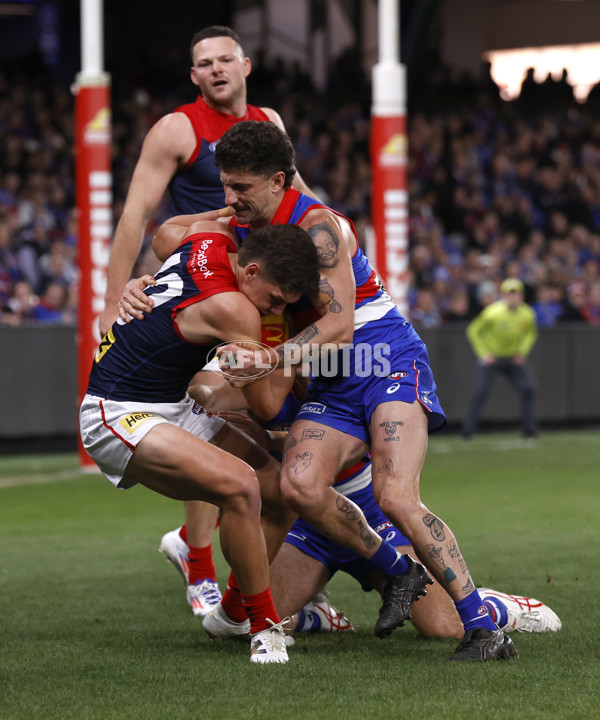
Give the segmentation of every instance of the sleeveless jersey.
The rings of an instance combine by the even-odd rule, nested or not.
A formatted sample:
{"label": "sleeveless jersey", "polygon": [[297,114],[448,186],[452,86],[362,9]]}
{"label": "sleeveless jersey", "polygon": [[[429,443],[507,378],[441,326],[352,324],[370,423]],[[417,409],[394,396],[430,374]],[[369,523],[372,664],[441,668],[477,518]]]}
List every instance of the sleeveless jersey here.
{"label": "sleeveless jersey", "polygon": [[269,117],[258,107],[247,105],[247,113],[240,118],[208,108],[203,98],[199,97],[196,102],[180,106],[174,112],[182,112],[190,119],[196,139],[196,146],[184,168],[176,172],[168,186],[174,215],[185,214],[193,214],[222,207],[225,205],[223,188],[214,158],[215,148],[222,135],[231,127],[241,121],[252,120],[269,121]]}
{"label": "sleeveless jersey", "polygon": [[211,232],[192,235],[171,255],[156,274],[157,285],[146,288],[144,292],[153,298],[154,309],[141,320],[134,319],[127,325],[119,319],[102,340],[96,354],[89,380],[88,393],[101,397],[118,401],[138,401],[166,403],[177,402],[184,397],[193,375],[206,364],[208,354],[216,343],[198,345],[189,342],[180,335],[174,318],[178,310],[223,292],[240,292],[227,253],[236,251],[234,243],[226,236]]}
{"label": "sleeveless jersey", "polygon": [[[357,248],[352,258],[352,265],[356,286],[355,313],[354,326],[355,334],[369,323],[385,317],[396,324],[399,322],[411,327],[400,314],[393,301],[385,290],[357,241]],[[348,221],[356,239],[357,234],[352,221],[316,200],[299,192],[292,187],[286,191],[281,204],[271,221],[271,225],[282,224],[300,224],[308,212],[314,208],[323,207]],[[250,227],[246,225],[239,225],[232,217],[230,224],[242,242],[251,231]]]}

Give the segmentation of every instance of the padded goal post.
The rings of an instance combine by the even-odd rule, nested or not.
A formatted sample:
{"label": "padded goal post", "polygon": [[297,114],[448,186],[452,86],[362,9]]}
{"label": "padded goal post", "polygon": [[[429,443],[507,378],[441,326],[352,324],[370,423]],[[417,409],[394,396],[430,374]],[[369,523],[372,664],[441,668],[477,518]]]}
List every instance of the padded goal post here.
{"label": "padded goal post", "polygon": [[[78,366],[78,408],[85,392],[94,355],[99,342],[98,318],[103,309],[106,279],[113,225],[112,197],[110,78],[102,69],[103,57],[102,0],[81,0],[81,42],[82,68],[72,89],[75,95],[75,169],[76,201],[78,216],[78,252],[79,282],[77,346]],[[95,468],[95,464],[89,457],[79,441],[79,464],[84,468]]]}

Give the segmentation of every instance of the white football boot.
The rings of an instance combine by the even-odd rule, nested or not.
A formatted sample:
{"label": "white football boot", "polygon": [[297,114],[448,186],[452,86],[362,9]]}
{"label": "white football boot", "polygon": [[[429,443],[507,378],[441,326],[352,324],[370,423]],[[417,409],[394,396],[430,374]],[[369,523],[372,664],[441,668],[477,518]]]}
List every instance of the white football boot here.
{"label": "white football boot", "polygon": [[220,604],[222,596],[216,581],[207,578],[195,585],[187,585],[187,600],[191,607],[194,615],[199,616],[205,616]]}
{"label": "white football boot", "polygon": [[506,606],[508,617],[507,623],[500,628],[505,632],[523,632],[532,633],[555,632],[562,628],[561,620],[554,611],[538,600],[528,597],[511,595],[486,588],[477,588],[482,600],[489,599],[492,603],[496,598]]}
{"label": "white football boot", "polygon": [[285,636],[283,625],[290,621],[289,617],[275,623],[267,617],[266,620],[270,623],[271,627],[256,633],[252,634],[250,644],[251,648],[250,657],[251,662],[260,664],[275,663],[283,664],[288,662],[288,656],[286,647]]}
{"label": "white football boot", "polygon": [[225,640],[229,639],[248,640],[250,636],[250,620],[248,619],[240,623],[235,622],[229,619],[225,613],[220,603],[209,613],[204,618],[202,622],[203,627],[207,634],[212,639],[221,639]]}

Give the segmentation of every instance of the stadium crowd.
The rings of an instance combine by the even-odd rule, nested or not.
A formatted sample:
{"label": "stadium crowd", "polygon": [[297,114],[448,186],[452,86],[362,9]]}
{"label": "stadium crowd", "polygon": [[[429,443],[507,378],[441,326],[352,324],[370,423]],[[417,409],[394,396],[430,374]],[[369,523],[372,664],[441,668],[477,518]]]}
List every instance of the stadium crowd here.
{"label": "stadium crowd", "polygon": [[[408,144],[410,271],[409,319],[419,328],[469,320],[499,296],[499,283],[506,277],[521,278],[541,328],[565,321],[581,321],[600,327],[600,123],[595,112],[597,87],[585,105],[575,103],[565,83],[528,84],[518,101],[503,103],[489,77],[479,82],[464,77],[453,81],[441,71],[428,87],[409,95]],[[75,322],[77,307],[77,218],[75,209],[73,95],[46,76],[7,71],[0,74],[0,323],[14,326],[32,322]],[[370,187],[369,140],[369,84],[352,53],[339,59],[326,93],[318,92],[299,67],[255,65],[248,87],[253,103],[271,105],[279,111],[296,148],[298,169],[309,186],[328,204],[353,220],[363,238],[369,225]],[[178,82],[160,84],[161,77],[135,90],[113,90],[113,181],[115,224],[119,217],[143,138],[156,120],[193,96],[178,67]],[[153,272],[158,267],[149,246],[155,228],[170,215],[166,200],[149,229],[136,272]]]}

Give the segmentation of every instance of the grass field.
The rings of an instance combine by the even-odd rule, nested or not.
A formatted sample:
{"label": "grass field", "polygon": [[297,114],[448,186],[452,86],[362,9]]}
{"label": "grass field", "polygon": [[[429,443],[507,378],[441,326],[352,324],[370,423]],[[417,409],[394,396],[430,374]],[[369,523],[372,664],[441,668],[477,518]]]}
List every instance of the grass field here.
{"label": "grass field", "polygon": [[[423,500],[452,526],[477,584],[535,597],[548,603],[562,618],[563,630],[555,634],[514,636],[521,657],[516,661],[472,666],[448,662],[456,641],[424,641],[409,624],[384,641],[374,638],[372,630],[379,603],[374,593],[364,594],[350,578],[337,575],[330,585],[333,603],[347,611],[357,626],[357,632],[341,636],[300,636],[286,666],[253,666],[244,644],[209,642],[187,606],[180,578],[156,551],[162,534],[182,523],[181,506],[139,487],[120,493],[99,475],[80,474],[75,455],[0,457],[0,718],[173,720],[181,718],[243,719],[468,718],[594,718],[600,715],[599,597],[600,593],[600,435],[595,431],[545,433],[533,445],[511,435],[482,435],[465,444],[452,436],[433,438],[422,482]],[[226,566],[217,551],[220,580],[226,579]]]}

